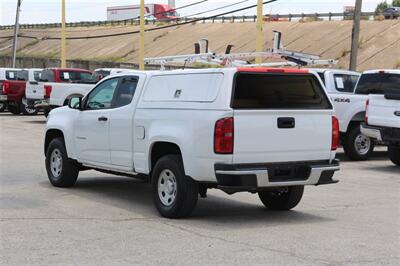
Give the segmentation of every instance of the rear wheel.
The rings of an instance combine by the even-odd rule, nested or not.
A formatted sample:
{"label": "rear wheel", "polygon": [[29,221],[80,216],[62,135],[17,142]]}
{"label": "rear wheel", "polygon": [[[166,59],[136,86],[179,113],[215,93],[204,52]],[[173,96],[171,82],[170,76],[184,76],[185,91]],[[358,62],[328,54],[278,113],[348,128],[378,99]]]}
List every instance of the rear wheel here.
{"label": "rear wheel", "polygon": [[153,199],[157,209],[162,216],[168,218],[181,218],[189,216],[195,208],[198,198],[198,184],[190,178],[185,176],[182,160],[179,155],[166,155],[158,160],[152,172]]}
{"label": "rear wheel", "polygon": [[395,164],[399,166],[400,166],[400,146],[398,146],[390,145],[388,148],[388,152],[390,160]]}
{"label": "rear wheel", "polygon": [[79,165],[74,161],[68,158],[64,142],[62,138],[54,138],[50,143],[47,150],[46,155],[46,159],[45,161],[47,173],[49,180],[53,186],[60,187],[70,187],[74,185],[76,181],[79,174]]}
{"label": "rear wheel", "polygon": [[283,187],[272,190],[266,191],[261,191],[258,193],[259,197],[262,202],[268,209],[275,210],[289,210],[297,206],[301,200],[303,195],[304,190],[304,186],[292,186],[288,187]]}
{"label": "rear wheel", "polygon": [[6,108],[6,103],[4,102],[0,102],[0,112],[4,112]]}
{"label": "rear wheel", "polygon": [[348,130],[343,140],[343,148],[347,156],[352,160],[356,161],[367,160],[370,156],[374,149],[374,141],[370,138],[366,136],[361,133],[359,124],[354,124],[349,126]]}
{"label": "rear wheel", "polygon": [[9,112],[10,112],[15,115],[19,115],[21,112],[20,106],[16,104],[9,104],[8,107]]}
{"label": "rear wheel", "polygon": [[35,115],[39,112],[38,111],[37,109],[33,107],[29,107],[27,103],[27,100],[24,98],[23,98],[21,103],[20,104],[20,108],[23,114],[26,115]]}

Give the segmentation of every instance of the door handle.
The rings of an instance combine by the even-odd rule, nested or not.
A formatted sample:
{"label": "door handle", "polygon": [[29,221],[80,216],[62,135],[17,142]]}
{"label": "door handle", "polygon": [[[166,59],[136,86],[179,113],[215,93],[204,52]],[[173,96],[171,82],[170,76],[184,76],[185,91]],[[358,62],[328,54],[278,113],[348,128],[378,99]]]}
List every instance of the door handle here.
{"label": "door handle", "polygon": [[108,118],[103,116],[101,117],[100,118],[99,116],[98,121],[103,122],[108,121]]}
{"label": "door handle", "polygon": [[280,117],[282,118],[278,118],[277,122],[278,126],[278,128],[285,128],[283,129],[295,128],[295,119],[291,117]]}

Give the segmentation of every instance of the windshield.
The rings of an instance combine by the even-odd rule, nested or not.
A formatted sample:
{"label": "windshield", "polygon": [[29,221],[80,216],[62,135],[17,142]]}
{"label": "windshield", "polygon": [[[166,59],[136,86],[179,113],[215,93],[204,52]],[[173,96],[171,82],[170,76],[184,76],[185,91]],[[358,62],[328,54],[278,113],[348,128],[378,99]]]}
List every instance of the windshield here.
{"label": "windshield", "polygon": [[400,91],[400,74],[380,73],[376,73],[374,74],[363,74],[360,79],[357,86],[355,93],[358,94],[383,94],[387,92],[387,91],[398,90]]}
{"label": "windshield", "polygon": [[165,17],[177,17],[178,15],[176,11],[170,10],[172,11],[164,12]]}

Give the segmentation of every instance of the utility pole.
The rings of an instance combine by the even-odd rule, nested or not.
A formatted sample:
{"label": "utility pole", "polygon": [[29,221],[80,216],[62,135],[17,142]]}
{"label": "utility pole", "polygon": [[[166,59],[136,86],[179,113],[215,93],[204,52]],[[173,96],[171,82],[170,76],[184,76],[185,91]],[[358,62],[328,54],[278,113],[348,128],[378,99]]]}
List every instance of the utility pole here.
{"label": "utility pole", "polygon": [[145,51],[145,39],[144,41],[145,35],[145,17],[144,19],[145,11],[144,0],[140,0],[140,31],[139,50],[139,68],[140,70],[144,70],[145,68],[144,63]]}
{"label": "utility pole", "polygon": [[17,49],[17,45],[19,30],[19,20],[20,8],[22,0],[18,0],[17,3],[16,15],[14,31],[13,49],[12,60],[12,68],[15,68],[16,66],[16,59]]}
{"label": "utility pole", "polygon": [[62,0],[61,21],[62,19],[61,26],[61,68],[66,68],[67,66],[67,53],[66,48],[67,44],[66,39],[66,23],[65,4],[65,0]]}
{"label": "utility pole", "polygon": [[349,70],[356,71],[357,67],[357,62],[358,50],[359,40],[360,24],[361,16],[362,4],[362,0],[356,0],[356,3],[354,13],[354,19],[352,33],[351,53],[350,58],[350,63]]}
{"label": "utility pole", "polygon": [[[256,35],[256,52],[263,52],[264,50],[264,40],[263,21],[263,0],[258,0],[257,12],[257,16]],[[256,64],[260,64],[262,63],[262,59],[263,58],[259,57],[257,58],[256,59]]]}

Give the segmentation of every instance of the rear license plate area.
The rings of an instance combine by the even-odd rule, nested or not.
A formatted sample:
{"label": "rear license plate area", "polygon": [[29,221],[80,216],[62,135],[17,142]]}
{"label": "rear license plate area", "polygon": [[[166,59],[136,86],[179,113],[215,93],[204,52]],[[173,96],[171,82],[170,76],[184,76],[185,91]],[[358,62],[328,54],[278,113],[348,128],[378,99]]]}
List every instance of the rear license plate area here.
{"label": "rear license plate area", "polygon": [[304,181],[308,179],[310,175],[312,169],[308,166],[302,165],[295,165],[293,166],[278,166],[270,167],[268,170],[268,177],[270,182],[281,182],[300,181]]}

